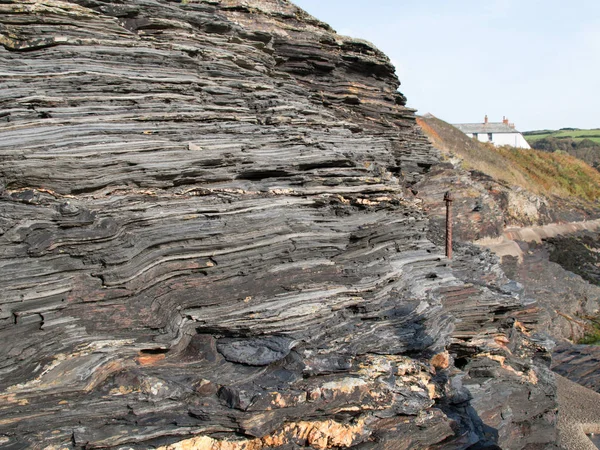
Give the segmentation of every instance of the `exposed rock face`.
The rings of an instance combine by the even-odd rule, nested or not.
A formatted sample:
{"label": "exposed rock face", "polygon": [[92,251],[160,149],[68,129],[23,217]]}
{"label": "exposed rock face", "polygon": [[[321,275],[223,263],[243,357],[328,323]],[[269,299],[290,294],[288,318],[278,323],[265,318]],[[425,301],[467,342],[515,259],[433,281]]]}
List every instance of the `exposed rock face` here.
{"label": "exposed rock face", "polygon": [[[600,239],[597,232],[584,231],[570,235],[550,237],[543,240],[543,247],[533,246],[537,254],[548,260],[544,265],[554,271],[552,278],[548,276],[548,269],[545,270],[546,276],[537,275],[538,279],[543,278],[545,301],[553,307],[559,316],[552,320],[552,324],[561,324],[564,331],[562,336],[575,342],[579,341],[587,333],[598,328],[598,319],[600,312],[600,275],[598,268],[598,249],[600,245]],[[600,392],[600,345],[574,345],[564,340],[553,351],[553,370],[575,382]],[[531,284],[539,289],[540,282]],[[556,276],[561,270],[563,274]],[[568,307],[572,311],[564,311]]]}
{"label": "exposed rock face", "polygon": [[475,443],[496,442],[503,448],[552,448],[555,399],[545,346],[510,316],[522,309],[518,290],[507,281],[490,255],[467,248],[452,268],[428,237],[427,219],[410,189],[437,162],[437,155],[416,127],[413,111],[405,107],[390,60],[368,43],[343,37],[285,1],[109,1],[5,0],[0,3],[0,191],[0,354],[0,440],[5,446],[52,445],[70,448],[320,448],[465,448]]}
{"label": "exposed rock face", "polygon": [[503,258],[503,268],[510,277],[524,285],[523,297],[529,302],[537,301],[537,306],[540,310],[537,319],[536,329],[550,333],[555,339],[577,341],[583,337],[585,330],[585,324],[584,317],[597,314],[600,303],[600,288],[586,282],[579,276],[566,270],[559,265],[549,260],[549,251],[543,243],[519,241],[519,245],[523,251],[520,263],[517,258],[507,257]]}
{"label": "exposed rock face", "polygon": [[559,264],[564,268],[580,276],[590,283],[600,286],[600,229],[595,232],[584,231],[574,235],[568,236],[559,236],[551,238],[545,240],[546,247],[550,250],[550,260]]}
{"label": "exposed rock face", "polygon": [[600,346],[596,345],[570,345],[567,343],[562,343],[553,351],[553,370],[567,378],[593,390],[600,393],[600,375],[598,368],[600,365]]}
{"label": "exposed rock face", "polygon": [[453,234],[455,242],[471,242],[487,237],[497,237],[501,235],[505,224],[505,212],[493,194],[498,192],[498,183],[492,180],[490,187],[482,173],[479,180],[471,173],[459,169],[449,162],[445,162],[437,165],[428,173],[427,177],[414,185],[413,190],[424,202],[430,221],[430,237],[433,241],[442,244],[445,240],[446,205],[443,200],[445,191],[451,190],[454,198],[452,203],[453,215]]}
{"label": "exposed rock face", "polygon": [[456,358],[456,366],[467,373],[462,382],[473,398],[470,403],[480,420],[481,431],[490,441],[498,443],[501,448],[554,448],[555,438],[554,429],[556,408],[554,378],[548,367],[550,360],[549,351],[554,344],[544,335],[531,332],[539,313],[536,307],[521,300],[523,287],[505,276],[499,264],[498,258],[488,251],[484,252],[472,245],[462,245],[457,248],[457,255],[452,263],[453,273],[466,284],[461,288],[449,289],[444,300],[444,306],[457,320],[450,347]]}

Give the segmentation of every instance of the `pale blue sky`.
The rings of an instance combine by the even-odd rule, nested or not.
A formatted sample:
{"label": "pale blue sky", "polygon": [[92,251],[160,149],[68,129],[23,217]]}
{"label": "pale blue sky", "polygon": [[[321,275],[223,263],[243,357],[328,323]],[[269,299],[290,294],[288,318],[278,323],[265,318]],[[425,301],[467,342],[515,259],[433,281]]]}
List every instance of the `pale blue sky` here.
{"label": "pale blue sky", "polygon": [[554,129],[565,127],[600,128],[600,0],[411,0],[291,0],[297,5],[319,19],[330,24],[338,33],[362,38],[372,42],[389,56],[396,67],[401,84],[400,91],[408,97],[408,105],[417,109],[419,114],[430,113],[452,123],[482,121],[486,113],[492,121],[501,121],[504,114],[522,131],[547,128]]}

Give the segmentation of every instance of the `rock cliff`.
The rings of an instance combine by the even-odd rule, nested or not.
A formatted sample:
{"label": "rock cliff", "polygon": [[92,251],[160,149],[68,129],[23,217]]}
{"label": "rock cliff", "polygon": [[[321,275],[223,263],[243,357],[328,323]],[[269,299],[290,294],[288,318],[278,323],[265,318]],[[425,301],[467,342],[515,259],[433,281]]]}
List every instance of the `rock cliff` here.
{"label": "rock cliff", "polygon": [[546,342],[528,333],[531,316],[521,300],[519,287],[505,278],[493,256],[471,247],[460,248],[452,265],[428,238],[428,221],[413,190],[439,158],[417,127],[413,110],[407,108],[389,59],[368,42],[339,36],[331,28],[284,0],[135,0],[0,0],[0,326],[0,443],[11,448],[210,448],[214,449],[317,448],[403,449],[414,448],[551,448],[554,441],[555,395]]}

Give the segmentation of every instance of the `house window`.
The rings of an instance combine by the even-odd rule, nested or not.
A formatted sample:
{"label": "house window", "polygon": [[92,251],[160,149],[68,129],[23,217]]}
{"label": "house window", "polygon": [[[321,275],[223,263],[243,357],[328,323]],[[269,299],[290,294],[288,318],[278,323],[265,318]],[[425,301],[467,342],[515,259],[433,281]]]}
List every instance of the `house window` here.
{"label": "house window", "polygon": [[493,138],[493,137],[492,133],[488,133],[488,140],[491,142]]}
{"label": "house window", "polygon": [[478,133],[473,133],[473,137],[474,139],[478,139]]}

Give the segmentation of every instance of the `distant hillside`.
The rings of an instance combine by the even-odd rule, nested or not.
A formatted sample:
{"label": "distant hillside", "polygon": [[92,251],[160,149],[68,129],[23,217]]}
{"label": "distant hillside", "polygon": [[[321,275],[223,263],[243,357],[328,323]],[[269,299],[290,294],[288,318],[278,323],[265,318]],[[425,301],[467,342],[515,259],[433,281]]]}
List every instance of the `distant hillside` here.
{"label": "distant hillside", "polygon": [[548,152],[562,151],[574,156],[584,161],[595,168],[600,170],[600,129],[586,130],[568,128],[564,128],[556,131],[549,130],[531,131],[523,133],[526,139],[533,148]]}
{"label": "distant hillside", "polygon": [[[506,146],[497,148],[490,144],[481,143],[468,137],[451,125],[437,118],[428,116],[418,118],[419,125],[432,141],[434,146],[450,157],[451,153],[461,159],[463,168],[480,172],[508,185],[524,189],[538,195],[554,196],[566,199],[579,199],[589,202],[595,202],[600,196],[600,173],[577,158],[563,152],[518,149]],[[600,139],[600,130],[597,131]]]}
{"label": "distant hillside", "polygon": [[559,130],[544,130],[528,131],[522,133],[530,144],[538,140],[551,137],[551,138],[562,139],[571,139],[577,142],[588,139],[597,143],[600,144],[600,129],[593,129],[589,130],[573,128],[563,128]]}

